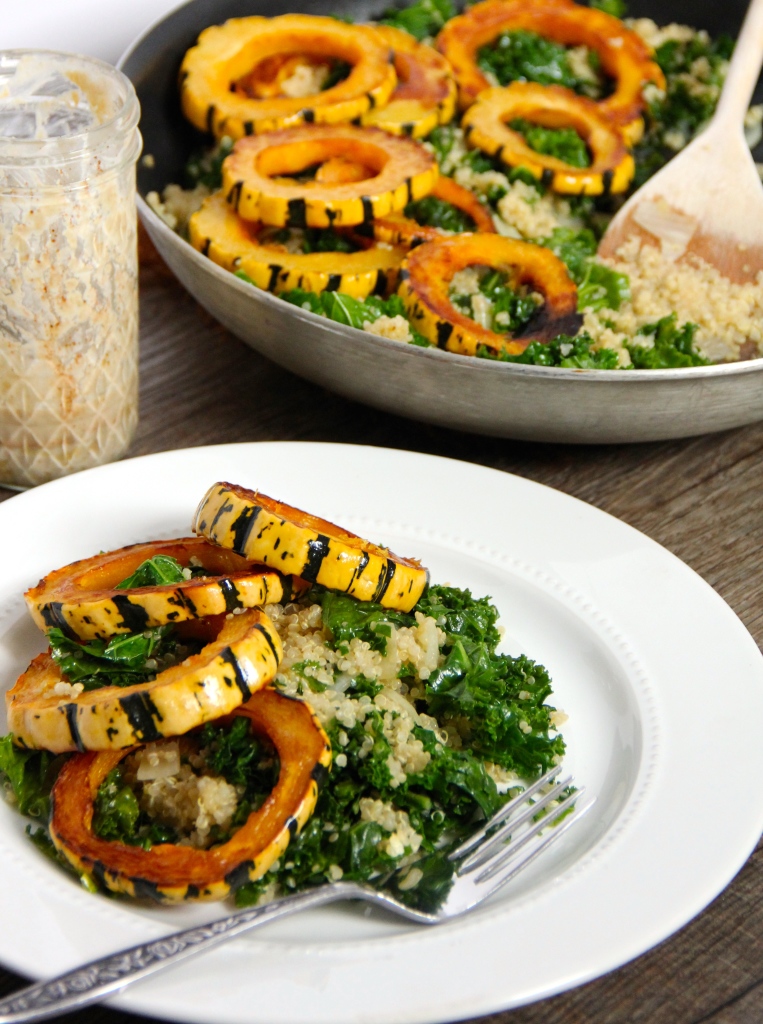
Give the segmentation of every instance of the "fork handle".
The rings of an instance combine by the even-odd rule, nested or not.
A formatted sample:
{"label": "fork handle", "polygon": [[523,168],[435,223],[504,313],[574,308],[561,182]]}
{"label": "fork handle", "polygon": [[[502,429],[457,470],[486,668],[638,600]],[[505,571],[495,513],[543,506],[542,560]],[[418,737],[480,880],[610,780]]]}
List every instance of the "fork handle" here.
{"label": "fork handle", "polygon": [[346,899],[367,898],[367,892],[359,886],[345,882],[321,886],[262,906],[238,912],[228,917],[209,924],[191,928],[100,958],[50,980],[31,985],[0,1001],[0,1024],[25,1024],[79,1009],[115,994],[131,983],[203,952],[248,930],[303,910]]}
{"label": "fork handle", "polygon": [[720,99],[713,120],[713,126],[719,129],[725,128],[730,131],[735,131],[742,124],[756,85],[763,62],[763,0],[751,0],[736,43]]}

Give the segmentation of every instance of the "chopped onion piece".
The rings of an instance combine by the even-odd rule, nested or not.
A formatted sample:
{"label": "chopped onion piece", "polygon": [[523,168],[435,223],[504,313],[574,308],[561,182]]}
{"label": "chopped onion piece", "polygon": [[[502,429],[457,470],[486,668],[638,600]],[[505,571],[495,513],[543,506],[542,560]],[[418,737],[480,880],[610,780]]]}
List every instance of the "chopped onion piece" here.
{"label": "chopped onion piece", "polygon": [[166,742],[159,744],[149,744],[142,750],[137,752],[136,757],[138,761],[137,780],[143,782],[166,778],[177,774],[180,769],[180,754],[178,742]]}
{"label": "chopped onion piece", "polygon": [[665,200],[660,198],[654,201],[644,201],[638,204],[633,214],[633,219],[636,224],[660,240],[663,254],[667,259],[674,261],[683,255],[698,225],[696,219],[672,208]]}

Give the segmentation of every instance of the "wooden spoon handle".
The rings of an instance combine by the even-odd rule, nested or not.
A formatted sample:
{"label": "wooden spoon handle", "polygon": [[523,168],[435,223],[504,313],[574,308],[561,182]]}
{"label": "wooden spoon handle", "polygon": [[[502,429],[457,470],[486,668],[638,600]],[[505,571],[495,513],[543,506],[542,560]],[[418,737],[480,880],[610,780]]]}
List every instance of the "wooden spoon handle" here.
{"label": "wooden spoon handle", "polygon": [[721,96],[713,120],[713,125],[719,128],[723,125],[728,131],[742,124],[755,88],[763,61],[763,0],[751,0],[733,54]]}

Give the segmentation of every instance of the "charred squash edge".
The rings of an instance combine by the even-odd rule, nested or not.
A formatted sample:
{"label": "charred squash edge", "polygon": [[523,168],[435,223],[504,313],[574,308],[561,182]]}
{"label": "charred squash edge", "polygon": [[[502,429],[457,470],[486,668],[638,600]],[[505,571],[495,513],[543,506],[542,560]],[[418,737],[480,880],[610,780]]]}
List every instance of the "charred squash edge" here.
{"label": "charred squash edge", "polygon": [[[316,125],[293,128],[239,141],[223,163],[223,192],[234,210],[246,220],[287,227],[336,227],[368,224],[376,218],[401,209],[409,202],[430,193],[438,177],[438,167],[433,155],[419,143],[411,139],[393,136],[378,129],[344,125],[333,126]],[[275,174],[284,175],[281,161],[287,160],[291,174],[335,156],[346,156],[368,167],[380,166],[377,175],[362,181],[336,184],[280,182],[258,167],[264,160],[270,160],[278,169]]]}
{"label": "charred squash edge", "polygon": [[86,874],[111,891],[164,903],[222,899],[242,884],[260,879],[286,850],[292,838],[298,835],[314,811],[320,786],[331,766],[331,748],[325,732],[307,704],[267,688],[233,713],[251,718],[255,730],[268,736],[276,748],[281,762],[278,782],[264,803],[227,842],[205,851],[172,844],[156,844],[150,850],[102,839],[93,834],[92,825],[95,798],[99,787],[110,771],[132,750],[83,754],[73,757],[63,766],[51,794],[51,836],[56,848],[78,872]]}
{"label": "charred squash edge", "polygon": [[414,607],[429,581],[428,571],[416,560],[402,558],[331,523],[261,494],[227,482],[219,482],[212,486],[201,501],[193,523],[193,531],[216,543],[286,572],[299,565],[301,578],[348,594],[360,600],[377,602],[386,607],[408,612]]}
{"label": "charred squash edge", "polygon": [[66,681],[48,653],[37,656],[6,696],[8,727],[19,744],[31,749],[47,749],[55,753],[91,750],[116,750],[177,735],[232,711],[275,677],[282,654],[281,641],[269,617],[257,610],[248,610],[227,619],[217,638],[198,654],[158,674],[152,681],[129,687],[106,686],[71,697],[57,697],[51,693],[55,683]]}
{"label": "charred squash edge", "polygon": [[220,192],[207,199],[189,221],[189,240],[194,247],[219,265],[232,272],[241,270],[259,287],[275,294],[297,288],[312,292],[337,291],[361,299],[371,294],[385,296],[396,288],[398,270],[404,254],[404,249],[373,246],[355,253],[329,252],[298,254],[284,252],[258,244],[256,237],[259,225],[247,225],[236,214]]}
{"label": "charred squash edge", "polygon": [[[452,352],[474,356],[482,346],[493,354],[520,354],[533,341],[547,342],[559,334],[575,335],[582,324],[582,318],[577,312],[577,290],[564,265],[550,250],[530,243],[488,234],[461,234],[426,243],[410,251],[403,264],[399,291],[414,327],[437,346]],[[516,282],[528,285],[543,294],[545,302],[518,336],[506,337],[481,326],[458,310],[449,299],[450,282],[456,272],[476,264],[515,272]]]}
{"label": "charred squash edge", "polygon": [[[463,116],[462,125],[467,146],[479,149],[510,167],[523,167],[553,191],[566,194],[596,195],[621,193],[627,189],[635,173],[634,159],[626,147],[621,131],[603,116],[594,102],[561,87],[517,82],[505,87],[484,90]],[[553,127],[569,127],[578,132],[590,150],[592,158],[590,166],[580,169],[554,157],[535,152],[527,143],[520,133],[510,128],[506,122],[519,118],[543,124],[545,115],[553,115]]]}
{"label": "charred squash edge", "polygon": [[[24,595],[33,619],[43,632],[55,627],[60,628],[68,638],[78,640],[104,639],[118,634],[136,632],[149,628],[290,600],[296,583],[276,571],[254,566],[234,555],[228,557],[217,547],[196,537],[140,543],[78,561],[50,573]],[[174,557],[186,568],[193,557],[210,569],[210,576],[171,584],[129,589],[114,589],[115,584],[131,575],[142,562],[157,555]]]}
{"label": "charred squash edge", "polygon": [[[332,18],[299,14],[287,14],[272,18],[254,16],[228,20],[225,24],[205,29],[194,46],[185,53],[179,76],[181,106],[184,114],[199,130],[211,133],[218,139],[225,135],[236,138],[300,124],[348,122],[359,117],[368,110],[385,104],[394,90],[397,80],[389,47],[368,27],[345,24]],[[304,52],[339,58],[353,65],[350,75],[336,86],[308,97],[253,99],[238,94],[231,88],[264,58],[283,52]]]}

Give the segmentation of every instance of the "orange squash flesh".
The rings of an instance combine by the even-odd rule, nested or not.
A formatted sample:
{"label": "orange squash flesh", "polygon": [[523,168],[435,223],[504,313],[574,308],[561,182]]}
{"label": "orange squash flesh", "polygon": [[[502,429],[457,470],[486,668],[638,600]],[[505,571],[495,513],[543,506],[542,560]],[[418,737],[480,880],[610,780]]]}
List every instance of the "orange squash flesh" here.
{"label": "orange squash flesh", "polygon": [[[492,354],[520,354],[533,341],[546,342],[560,334],[575,335],[583,322],[577,311],[577,290],[564,265],[551,251],[543,247],[493,234],[462,234],[431,241],[411,250],[403,263],[399,293],[403,299],[413,326],[433,343],[446,350],[474,356],[482,346]],[[455,274],[470,266],[485,266],[507,272],[515,285],[525,285],[542,294],[544,303],[518,336],[508,337],[483,327],[457,309],[449,297],[450,284]]]}
{"label": "orange squash flesh", "polygon": [[[372,107],[385,105],[397,82],[389,48],[371,27],[345,24],[333,18],[295,14],[286,14],[275,18],[251,17],[231,19],[222,25],[209,27],[201,33],[196,45],[187,51],[180,69],[181,106],[186,117],[198,128],[220,138],[225,135],[235,138],[304,123],[336,124],[353,120]],[[270,58],[275,58],[277,82],[280,57],[303,53],[309,57],[342,60],[353,67],[347,78],[332,87],[308,96],[274,96],[254,98],[246,94],[246,78]]]}
{"label": "orange squash flesh", "polygon": [[157,844],[149,850],[97,837],[92,828],[94,805],[99,787],[112,769],[132,750],[83,754],[72,757],[63,767],[52,790],[50,835],[58,851],[81,873],[88,874],[111,891],[167,903],[195,900],[219,900],[242,884],[259,879],[285,851],[291,839],[300,832],[314,810],[320,784],[331,764],[331,749],[327,737],[308,705],[267,687],[234,713],[249,718],[254,731],[269,738],[278,752],[281,767],[277,784],[264,802],[226,843],[204,850],[169,843]]}
{"label": "orange squash flesh", "polygon": [[603,72],[614,81],[614,92],[596,104],[603,115],[626,132],[628,141],[635,142],[643,127],[641,115],[645,106],[641,89],[648,80],[664,88],[664,76],[647,46],[639,36],[625,27],[620,20],[599,10],[562,0],[483,0],[447,23],[437,38],[437,47],[451,63],[459,88],[459,102],[462,109],[469,107],[481,92],[492,85],[477,64],[478,51],[502,33],[521,29],[533,32],[564,45],[575,46],[584,45],[598,54]]}
{"label": "orange squash flesh", "polygon": [[[396,137],[378,129],[357,127],[353,125],[308,125],[239,140],[223,165],[223,191],[234,210],[244,219],[270,225],[302,228],[356,226],[402,208],[410,201],[428,194],[437,180],[438,170],[434,157],[425,147],[411,139]],[[291,179],[312,166],[326,163],[337,157],[371,169],[372,176],[359,181],[328,183],[318,180],[303,182]]]}
{"label": "orange squash flesh", "polygon": [[[262,566],[256,566],[232,552],[226,552],[196,537],[140,543],[78,561],[48,574],[37,585],[26,592],[25,598],[34,621],[44,632],[56,626],[72,639],[91,640],[209,616],[291,599],[294,582]],[[115,586],[133,574],[142,562],[156,556],[173,557],[186,569],[193,561],[208,571],[209,575],[176,583],[122,590]]]}

